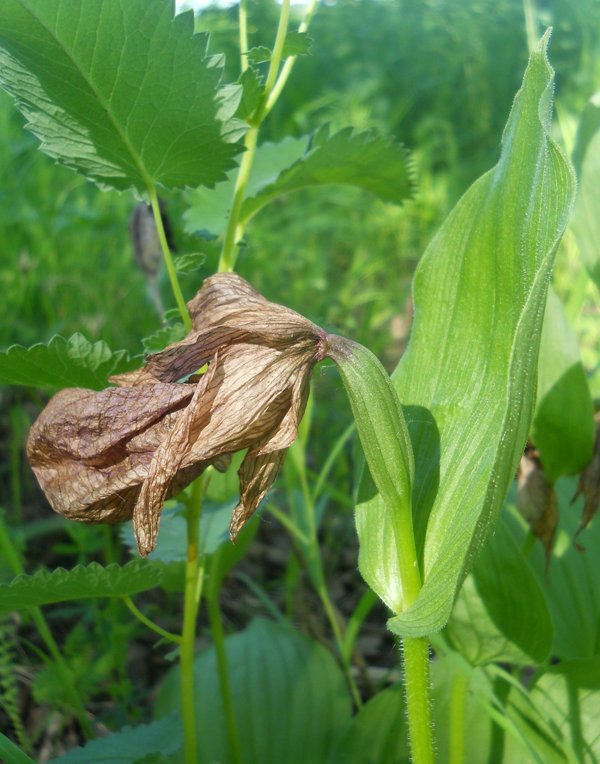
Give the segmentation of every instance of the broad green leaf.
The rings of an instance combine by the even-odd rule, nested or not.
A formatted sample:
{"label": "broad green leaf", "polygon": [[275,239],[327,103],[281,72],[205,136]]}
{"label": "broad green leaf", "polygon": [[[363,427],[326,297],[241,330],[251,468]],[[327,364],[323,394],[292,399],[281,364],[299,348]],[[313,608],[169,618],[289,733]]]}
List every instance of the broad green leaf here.
{"label": "broad green leaf", "polygon": [[34,760],[32,759],[1,732],[0,733],[0,760],[7,762],[7,764],[35,764]]}
{"label": "broad green leaf", "polygon": [[99,597],[119,597],[130,595],[156,587],[161,583],[164,571],[163,566],[139,560],[135,560],[123,566],[114,563],[105,567],[95,562],[85,566],[81,565],[69,570],[58,568],[52,571],[41,570],[32,575],[19,575],[11,583],[0,585],[0,612],[4,612],[65,601]]}
{"label": "broad green leaf", "polygon": [[580,358],[578,341],[568,322],[559,299],[550,288],[547,301],[541,340],[538,373],[537,400],[531,433],[531,437],[539,452],[545,473],[552,483],[560,476],[579,472],[591,461],[595,437],[594,413],[593,404],[585,372]]}
{"label": "broad green leaf", "polygon": [[206,55],[207,36],[194,34],[194,15],[190,12],[175,17],[173,0],[104,0],[97,2],[74,0],[3,0],[0,21],[0,83],[13,96],[47,154],[99,183],[119,189],[133,188],[143,192],[156,182],[168,188],[215,184],[232,166],[239,149],[222,138],[223,125],[217,118],[216,90],[221,72]]}
{"label": "broad green leaf", "polygon": [[489,535],[472,572],[462,587],[446,628],[447,636],[458,651],[474,666],[494,662],[503,662],[520,665],[543,663],[549,656],[554,634],[551,617],[545,597],[533,571],[524,557],[505,520],[501,517],[493,534]]}
{"label": "broad green leaf", "polygon": [[[284,762],[288,764],[325,764],[337,739],[350,720],[350,703],[343,675],[329,651],[291,628],[256,618],[247,629],[226,638],[226,647],[235,717],[245,764],[264,764],[268,762]],[[195,663],[196,712],[199,750],[199,764],[231,761],[215,654],[212,648],[200,654]],[[158,716],[180,710],[179,667],[174,667],[158,693],[156,712]]]}
{"label": "broad green leaf", "polygon": [[103,340],[92,344],[77,332],[68,339],[56,335],[46,344],[40,343],[28,348],[16,344],[0,354],[0,384],[25,385],[41,388],[50,388],[81,387],[100,390],[108,386],[108,377],[130,370],[140,365],[139,359],[131,358],[127,352],[123,350],[112,352]]}
{"label": "broad green leaf", "polygon": [[[600,523],[596,517],[586,530],[578,536],[577,541],[585,550],[578,549],[575,543],[575,534],[580,523],[583,501],[581,496],[573,507],[571,503],[578,481],[573,478],[561,478],[556,485],[559,507],[560,522],[556,535],[551,563],[547,571],[542,545],[536,544],[531,554],[531,563],[548,602],[555,629],[555,635],[552,654],[562,659],[589,658],[598,654],[600,647],[600,556],[595,551],[600,548]],[[527,531],[525,524],[514,510],[511,528],[519,544],[523,544]]]}
{"label": "broad green leaf", "polygon": [[581,119],[574,159],[577,163],[579,187],[570,227],[575,236],[583,261],[594,283],[600,290],[600,202],[598,191],[600,184],[600,91],[591,99]]}
{"label": "broad green leaf", "polygon": [[[189,207],[184,216],[185,228],[190,233],[205,231],[215,235],[221,235],[225,229],[233,195],[236,173],[232,172],[228,175],[228,180],[217,185],[214,190],[199,188],[187,193],[186,198]],[[284,169],[301,157],[306,150],[309,141],[309,137],[297,138],[289,137],[278,143],[265,143],[257,148],[247,188],[247,195],[252,197],[259,193],[261,189],[273,183]]]}
{"label": "broad green leaf", "polygon": [[89,742],[84,746],[73,749],[66,754],[52,760],[49,764],[130,764],[154,761],[152,757],[159,754],[166,756],[176,753],[183,745],[181,721],[174,713],[159,720],[133,727],[128,726],[118,731]]}
{"label": "broad green leaf", "polygon": [[328,760],[328,764],[409,764],[410,760],[406,719],[406,708],[404,700],[404,688],[398,684],[375,695],[353,718],[344,735]]}
{"label": "broad green leaf", "polygon": [[[523,449],[532,416],[538,351],[546,295],[556,247],[569,215],[575,188],[573,170],[550,136],[553,72],[546,58],[547,34],[532,54],[521,89],[517,95],[503,136],[500,160],[494,169],[478,180],[460,200],[430,244],[417,269],[413,287],[415,319],[409,346],[393,377],[407,419],[415,457],[415,480],[413,490],[413,516],[422,563],[423,587],[417,600],[387,625],[402,636],[423,636],[442,628],[448,619],[455,597],[501,507]],[[387,603],[404,599],[393,576],[381,585],[388,564],[398,553],[391,528],[376,528],[381,518],[380,497],[356,507],[362,519],[361,554],[379,565],[380,578],[373,577],[367,581]]]}

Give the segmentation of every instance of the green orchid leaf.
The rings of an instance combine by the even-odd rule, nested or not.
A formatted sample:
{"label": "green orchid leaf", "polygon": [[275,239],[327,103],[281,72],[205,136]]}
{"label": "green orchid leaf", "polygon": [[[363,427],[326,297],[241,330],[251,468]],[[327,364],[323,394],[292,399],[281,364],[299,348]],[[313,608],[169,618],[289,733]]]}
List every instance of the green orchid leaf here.
{"label": "green orchid leaf", "polygon": [[[286,625],[277,624],[261,619],[256,619],[244,630],[228,637],[225,642],[232,698],[240,745],[247,762],[283,762],[289,764],[325,764],[338,738],[350,721],[351,707],[343,674],[327,649]],[[231,757],[216,654],[212,647],[198,655],[194,666],[198,744],[198,760],[202,762],[230,762]],[[181,714],[180,668],[176,666],[168,675],[159,692],[155,710],[158,717],[174,712]]]}
{"label": "green orchid leaf", "polygon": [[56,335],[47,344],[39,343],[27,348],[16,344],[0,354],[0,384],[21,385],[43,388],[58,389],[68,387],[81,387],[99,390],[106,388],[110,376],[131,370],[140,365],[140,358],[131,358],[125,350],[112,352],[104,341],[91,343],[77,332],[68,339]]}
{"label": "green orchid leaf", "polygon": [[[405,637],[424,636],[442,628],[449,618],[454,599],[502,505],[525,443],[533,410],[538,349],[547,290],[557,244],[566,225],[573,199],[575,183],[572,168],[550,136],[553,72],[546,58],[547,33],[531,56],[522,87],[516,97],[504,134],[500,159],[495,168],[477,181],[458,203],[424,254],[414,278],[415,319],[409,346],[393,377],[407,420],[414,453],[413,515],[424,584],[415,603],[389,621],[389,629]],[[367,581],[384,601],[394,592],[398,581],[386,572],[399,554],[391,525],[360,535],[361,555],[380,571]],[[364,529],[382,522],[381,497],[376,496],[356,507]]]}
{"label": "green orchid leaf", "polygon": [[577,168],[579,186],[570,228],[576,239],[582,259],[594,283],[600,290],[600,202],[598,191],[600,184],[600,91],[589,102],[581,118],[573,159]]}
{"label": "green orchid leaf", "polygon": [[140,560],[135,560],[123,566],[111,564],[106,567],[94,562],[86,566],[81,565],[69,570],[58,568],[52,571],[41,570],[32,575],[20,575],[10,583],[0,585],[0,612],[8,612],[29,607],[65,601],[99,597],[120,597],[137,593],[161,585],[165,566]]}
{"label": "green orchid leaf", "polygon": [[501,517],[493,533],[488,536],[472,572],[462,587],[446,628],[446,634],[450,641],[473,666],[496,662],[503,662],[519,665],[529,665],[546,661],[552,647],[554,632],[551,616],[545,595],[533,569],[525,558],[505,519]]}
{"label": "green orchid leaf", "polygon": [[540,454],[540,458],[546,475],[552,483],[560,476],[580,472],[592,459],[595,436],[594,413],[593,404],[588,382],[580,357],[578,341],[568,322],[559,299],[551,289],[548,296],[541,339],[538,373],[537,400],[531,433],[531,437]]}
{"label": "green orchid leaf", "polygon": [[206,58],[207,35],[194,34],[194,15],[190,12],[175,16],[173,0],[107,0],[81,3],[74,0],[3,0],[0,21],[0,83],[14,98],[45,153],[102,185],[123,189],[134,188],[142,192],[157,183],[169,188],[212,184],[223,179],[241,148],[223,140],[229,128],[218,119],[220,104],[216,98],[220,72],[213,59]]}

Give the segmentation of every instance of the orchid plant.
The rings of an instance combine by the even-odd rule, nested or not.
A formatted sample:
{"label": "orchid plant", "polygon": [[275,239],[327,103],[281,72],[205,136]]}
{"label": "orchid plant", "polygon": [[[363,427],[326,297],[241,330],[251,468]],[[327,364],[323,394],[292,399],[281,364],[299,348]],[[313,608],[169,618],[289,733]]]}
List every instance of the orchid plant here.
{"label": "orchid plant", "polygon": [[[167,717],[150,725],[160,741],[151,753],[182,756],[186,764],[210,760],[215,752],[197,730],[194,637],[204,585],[211,614],[226,735],[222,756],[236,764],[257,762],[240,742],[239,711],[231,688],[230,655],[219,622],[218,595],[209,588],[224,575],[217,561],[207,578],[208,553],[199,527],[210,473],[227,469],[233,454],[245,452],[239,471],[239,498],[228,527],[234,541],[266,496],[300,430],[315,364],[328,357],[337,365],[349,399],[361,447],[356,476],[355,522],[360,544],[359,568],[368,585],[390,610],[389,628],[401,642],[411,760],[423,764],[435,761],[429,650],[453,657],[451,613],[462,586],[496,524],[527,439],[534,413],[537,364],[546,298],[554,257],[573,204],[575,185],[571,164],[551,137],[552,71],[546,56],[549,34],[536,45],[506,125],[498,164],[466,191],[424,254],[414,279],[415,318],[409,348],[391,377],[367,348],[325,331],[291,309],[268,301],[234,271],[247,224],[270,201],[303,186],[337,183],[357,185],[390,202],[401,203],[412,191],[405,149],[374,134],[323,130],[280,153],[277,175],[261,173],[261,158],[273,149],[260,143],[260,130],[292,73],[297,57],[309,51],[308,30],[317,2],[309,1],[298,29],[290,29],[290,1],[283,0],[272,50],[249,48],[246,0],[239,5],[241,71],[238,82],[221,85],[218,60],[206,56],[206,37],[195,32],[192,13],[175,16],[169,0],[27,0],[5,0],[0,25],[0,83],[12,94],[46,153],[102,186],[135,192],[150,205],[180,319],[180,334],[141,363],[73,338],[29,349],[12,348],[0,360],[1,380],[60,389],[32,425],[27,444],[29,461],[52,507],[65,517],[87,523],[118,523],[132,518],[135,542],[143,560],[100,574],[81,586],[124,598],[135,616],[179,648],[178,700],[183,732]],[[164,572],[153,558],[166,499],[181,494],[188,510],[182,633],[172,635],[146,618],[130,596],[159,583]],[[204,280],[195,297],[185,305],[176,261],[166,239],[158,189],[187,189],[191,220],[203,219],[222,244],[219,272]],[[333,613],[317,561],[314,577],[335,636],[349,694],[358,710],[363,704],[352,670],[349,644]],[[466,681],[459,671],[451,736],[454,763],[464,754]],[[355,731],[328,740],[319,753],[300,752],[303,761],[339,762]],[[50,597],[23,599],[23,608],[62,599],[57,579]],[[530,755],[536,744],[520,741]],[[520,645],[530,655],[538,646]]]}

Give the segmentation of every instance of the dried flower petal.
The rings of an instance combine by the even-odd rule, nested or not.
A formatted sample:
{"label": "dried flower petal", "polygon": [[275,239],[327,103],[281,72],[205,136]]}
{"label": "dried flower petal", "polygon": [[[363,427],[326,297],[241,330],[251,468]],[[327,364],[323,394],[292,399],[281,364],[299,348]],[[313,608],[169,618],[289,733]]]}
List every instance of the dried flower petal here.
{"label": "dried flower petal", "polygon": [[576,492],[574,495],[571,503],[575,502],[580,495],[584,495],[584,506],[580,525],[575,535],[575,539],[587,527],[597,512],[600,505],[600,414],[596,414],[596,436],[592,460],[588,466],[581,472]]}
{"label": "dried flower petal", "polygon": [[558,504],[554,488],[547,478],[535,451],[528,449],[521,459],[517,477],[518,489],[517,508],[529,525],[533,534],[541,541],[544,547],[547,568],[551,559],[553,543],[559,521]]}
{"label": "dried flower petal", "polygon": [[[211,464],[221,468],[232,452],[249,449],[240,470],[241,497],[229,527],[233,538],[256,509],[275,479],[288,447],[294,442],[306,404],[312,367],[322,356],[323,331],[292,310],[269,302],[236,274],[218,274],[208,279],[189,306],[194,328],[185,339],[150,357],[145,368],[111,379],[118,386],[99,393],[78,389],[64,390],[53,398],[33,426],[28,441],[28,456],[38,480],[54,509],[67,517],[91,523],[118,522],[133,516],[135,536],[141,555],[154,549],[164,499],[180,491]],[[202,376],[194,373],[207,363],[208,371]]]}

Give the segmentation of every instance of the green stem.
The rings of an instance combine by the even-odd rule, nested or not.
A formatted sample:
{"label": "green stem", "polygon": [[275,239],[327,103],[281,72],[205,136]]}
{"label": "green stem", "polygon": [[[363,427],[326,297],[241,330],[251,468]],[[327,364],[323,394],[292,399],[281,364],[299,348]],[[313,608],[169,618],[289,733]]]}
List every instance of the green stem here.
{"label": "green stem", "polygon": [[240,0],[239,7],[239,38],[240,48],[241,68],[242,74],[249,67],[248,59],[248,43],[247,20],[247,0]]}
{"label": "green stem", "polygon": [[146,616],[140,611],[129,596],[123,596],[123,600],[125,604],[135,617],[148,628],[168,640],[180,644],[181,642],[181,636],[169,632],[161,627]]}
{"label": "green stem", "polygon": [[449,729],[449,764],[463,764],[465,760],[465,725],[466,703],[468,687],[468,678],[465,674],[457,673],[454,678],[451,689]]}
{"label": "green stem", "polygon": [[[28,611],[60,675],[67,694],[79,721],[82,730],[86,738],[92,738],[92,731],[90,722],[76,687],[73,676],[60,651],[41,609],[37,607],[30,607]],[[22,575],[25,571],[19,555],[11,543],[3,518],[0,515],[0,547],[6,560],[16,575]]]}
{"label": "green stem", "polygon": [[345,642],[334,607],[323,579],[321,583],[317,588],[317,592],[321,600],[326,614],[331,626],[338,650],[348,685],[357,710],[361,710],[363,703],[352,672],[352,665],[351,656],[345,648]]}
{"label": "green stem", "polygon": [[199,532],[203,491],[202,476],[194,482],[187,512],[187,555],[185,571],[185,583],[183,625],[181,637],[180,664],[182,715],[184,738],[184,764],[197,764],[197,745],[194,688],[194,648],[197,616],[199,605],[199,586],[198,577],[202,571],[200,564],[199,541]]}
{"label": "green stem", "polygon": [[231,759],[232,764],[243,764],[243,761],[237,728],[228,666],[224,632],[219,601],[219,594],[218,590],[209,595],[206,600],[209,620],[216,655],[225,720],[230,747]]}
{"label": "green stem", "polygon": [[192,328],[192,324],[190,316],[185,303],[171,253],[168,244],[162,220],[156,187],[152,185],[148,190],[156,228],[171,286],[185,329],[189,332]]}
{"label": "green stem", "polygon": [[427,640],[423,638],[404,638],[403,647],[405,678],[405,685],[411,754],[411,761],[415,764],[434,764],[434,755],[432,735],[431,712],[429,700],[429,648]]}
{"label": "green stem", "polygon": [[[286,59],[277,79],[264,105],[263,118],[271,111],[278,99],[290,75],[296,60],[298,56],[291,56]],[[317,0],[311,0],[307,7],[303,20],[299,27],[298,31],[302,33],[306,32],[317,6]]]}

